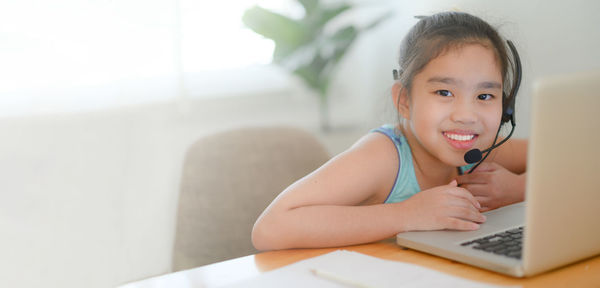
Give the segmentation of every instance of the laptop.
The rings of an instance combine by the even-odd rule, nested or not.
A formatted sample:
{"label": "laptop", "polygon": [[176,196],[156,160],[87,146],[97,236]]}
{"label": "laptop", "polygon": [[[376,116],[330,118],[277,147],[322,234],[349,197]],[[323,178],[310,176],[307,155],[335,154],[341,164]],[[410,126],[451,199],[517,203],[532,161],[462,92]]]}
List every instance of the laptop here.
{"label": "laptop", "polygon": [[543,79],[535,84],[532,100],[531,129],[528,151],[525,201],[486,212],[487,221],[476,231],[453,231],[447,230],[398,233],[396,237],[397,245],[420,251],[517,277],[531,276],[600,254],[600,227],[597,223],[600,214],[600,71]]}

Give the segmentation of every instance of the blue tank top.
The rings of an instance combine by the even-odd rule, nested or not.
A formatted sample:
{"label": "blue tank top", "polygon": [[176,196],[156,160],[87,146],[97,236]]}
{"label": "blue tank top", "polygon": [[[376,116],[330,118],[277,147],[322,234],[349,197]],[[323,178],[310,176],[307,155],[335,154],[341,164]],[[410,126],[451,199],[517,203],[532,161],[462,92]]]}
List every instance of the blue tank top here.
{"label": "blue tank top", "polygon": [[[377,132],[385,135],[392,140],[397,150],[399,161],[399,167],[395,182],[387,198],[384,203],[395,203],[403,201],[409,198],[415,194],[421,191],[421,189],[417,181],[414,169],[412,155],[410,147],[407,142],[405,136],[391,124],[386,124],[378,128],[371,130],[371,132]],[[474,164],[472,164],[460,167],[461,173],[468,171]]]}

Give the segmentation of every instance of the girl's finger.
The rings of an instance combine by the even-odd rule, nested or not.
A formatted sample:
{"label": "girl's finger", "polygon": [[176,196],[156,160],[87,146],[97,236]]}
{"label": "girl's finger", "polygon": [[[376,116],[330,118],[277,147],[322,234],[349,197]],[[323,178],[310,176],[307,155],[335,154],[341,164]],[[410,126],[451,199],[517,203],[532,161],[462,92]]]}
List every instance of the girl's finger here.
{"label": "girl's finger", "polygon": [[486,221],[486,217],[480,213],[478,209],[467,208],[461,207],[453,207],[450,212],[453,217],[469,221],[480,223],[482,223]]}
{"label": "girl's finger", "polygon": [[444,225],[446,229],[461,230],[475,230],[479,229],[480,225],[474,222],[470,221],[466,221],[461,219],[449,217],[445,221]]}
{"label": "girl's finger", "polygon": [[450,189],[449,188],[448,193],[454,196],[468,200],[473,206],[479,209],[481,206],[480,204],[470,192],[466,189],[457,187],[457,188]]}
{"label": "girl's finger", "polygon": [[483,162],[475,169],[473,173],[480,172],[488,172],[496,170],[497,166],[497,164],[493,162]]}
{"label": "girl's finger", "polygon": [[488,206],[489,206],[489,204],[490,198],[486,196],[475,196],[475,199],[480,203],[481,207]]}
{"label": "girl's finger", "polygon": [[456,178],[458,184],[462,187],[466,184],[483,184],[485,183],[485,179],[483,179],[477,172],[473,172],[475,173],[469,174],[461,175]]}
{"label": "girl's finger", "polygon": [[489,191],[489,187],[488,185],[476,184],[472,184],[468,185],[464,186],[466,187],[462,187],[469,191],[477,200],[477,197],[486,196],[488,191]]}

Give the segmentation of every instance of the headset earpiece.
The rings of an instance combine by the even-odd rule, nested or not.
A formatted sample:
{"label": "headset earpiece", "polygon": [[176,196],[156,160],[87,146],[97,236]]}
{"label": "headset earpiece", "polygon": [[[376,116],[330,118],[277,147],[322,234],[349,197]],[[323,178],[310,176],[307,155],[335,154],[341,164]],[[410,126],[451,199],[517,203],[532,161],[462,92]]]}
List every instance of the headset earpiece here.
{"label": "headset earpiece", "polygon": [[[506,123],[510,121],[514,122],[514,97],[510,98],[503,92],[503,99],[502,97],[503,102],[502,107],[503,105],[503,110],[502,114],[501,123]],[[507,100],[509,104],[505,104]]]}
{"label": "headset earpiece", "polygon": [[[510,94],[507,98],[503,91],[503,108],[502,123],[507,123],[505,122],[511,121],[512,125],[515,125],[514,113],[514,109],[516,96],[520,86],[522,75],[522,70],[521,61],[518,53],[512,41],[506,40],[513,57],[515,68],[513,72],[513,86],[511,90]],[[509,101],[507,106],[504,101]]]}

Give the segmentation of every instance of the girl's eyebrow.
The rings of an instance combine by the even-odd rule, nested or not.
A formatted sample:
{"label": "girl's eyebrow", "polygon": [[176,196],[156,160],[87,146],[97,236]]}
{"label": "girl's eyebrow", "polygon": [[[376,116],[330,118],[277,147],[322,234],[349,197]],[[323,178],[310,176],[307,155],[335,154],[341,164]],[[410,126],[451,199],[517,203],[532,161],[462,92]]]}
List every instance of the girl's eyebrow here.
{"label": "girl's eyebrow", "polygon": [[[432,77],[427,80],[427,83],[441,83],[446,84],[459,85],[463,84],[463,81],[450,77]],[[500,83],[495,81],[486,81],[478,83],[476,87],[479,89],[501,89],[501,86],[502,87]]]}
{"label": "girl's eyebrow", "polygon": [[458,80],[450,77],[436,77],[438,76],[430,78],[427,81],[427,83],[435,83],[452,84],[456,85],[460,84],[461,81]]}
{"label": "girl's eyebrow", "polygon": [[477,88],[482,89],[501,89],[502,87],[500,83],[499,82],[491,81],[488,81],[484,82],[480,82],[477,86]]}

